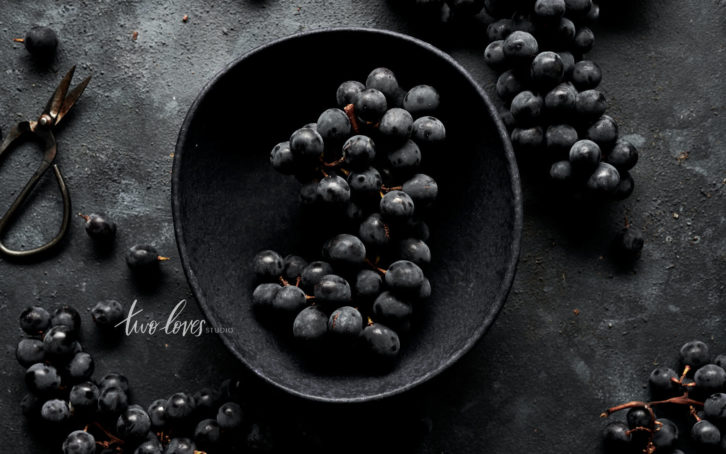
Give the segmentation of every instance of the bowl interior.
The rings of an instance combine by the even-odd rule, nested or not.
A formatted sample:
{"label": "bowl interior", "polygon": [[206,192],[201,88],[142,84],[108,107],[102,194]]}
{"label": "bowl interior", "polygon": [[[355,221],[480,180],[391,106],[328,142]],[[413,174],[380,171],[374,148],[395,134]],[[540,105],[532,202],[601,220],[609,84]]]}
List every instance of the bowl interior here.
{"label": "bowl interior", "polygon": [[[184,268],[193,290],[211,324],[221,329],[223,340],[235,355],[260,376],[294,394],[325,401],[360,401],[383,397],[409,388],[435,375],[468,350],[495,318],[511,285],[519,248],[521,209],[518,178],[511,151],[485,95],[457,63],[441,52],[423,42],[394,33],[373,30],[337,29],[300,35],[264,46],[230,65],[208,85],[191,108],[180,133],[175,156],[173,194],[175,226]],[[335,106],[335,90],[340,83],[348,79],[364,80],[371,69],[381,66],[392,68],[404,88],[423,83],[435,86],[442,96],[441,117],[447,127],[448,143],[432,173],[439,183],[440,198],[430,219],[433,262],[426,273],[434,287],[431,301],[417,307],[417,323],[413,332],[402,338],[402,355],[394,368],[383,374],[318,367],[302,356],[290,339],[266,328],[255,316],[249,302],[255,279],[248,263],[257,251],[268,248],[318,259],[320,245],[305,233],[315,229],[315,220],[302,216],[298,201],[299,184],[294,178],[277,173],[268,162],[269,152],[276,143],[287,139],[294,130],[315,119],[324,109]]]}

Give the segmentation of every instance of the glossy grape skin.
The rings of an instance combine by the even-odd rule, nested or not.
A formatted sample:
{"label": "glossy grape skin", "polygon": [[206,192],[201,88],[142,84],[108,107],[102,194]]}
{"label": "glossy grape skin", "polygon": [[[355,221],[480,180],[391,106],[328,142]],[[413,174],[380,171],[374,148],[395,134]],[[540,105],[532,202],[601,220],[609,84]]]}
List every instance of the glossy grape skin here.
{"label": "glossy grape skin", "polygon": [[544,134],[542,128],[538,126],[534,127],[528,128],[515,128],[511,134],[511,139],[516,151],[526,152],[538,150],[544,143]]}
{"label": "glossy grape skin", "polygon": [[329,263],[322,261],[313,261],[303,270],[301,282],[302,288],[310,292],[323,276],[333,273],[333,268]]}
{"label": "glossy grape skin", "polygon": [[212,446],[220,442],[221,437],[221,428],[215,419],[205,419],[198,422],[194,431],[194,440],[199,447]]}
{"label": "glossy grape skin", "polygon": [[626,418],[628,425],[628,427],[632,429],[638,427],[652,427],[652,419],[650,413],[643,407],[635,407],[627,411]]}
{"label": "glossy grape skin", "polygon": [[383,93],[390,102],[396,97],[399,85],[395,75],[389,68],[380,67],[371,71],[367,77],[365,84],[366,88],[376,89]]}
{"label": "glossy grape skin", "polygon": [[426,243],[420,239],[410,238],[406,238],[399,243],[399,257],[403,260],[407,260],[412,262],[419,266],[425,266],[431,262],[431,254],[430,249]]}
{"label": "glossy grape skin", "polygon": [[538,42],[532,34],[525,31],[514,31],[504,40],[503,49],[505,55],[507,59],[515,63],[525,63],[529,64],[534,57],[538,54],[539,50]]}
{"label": "glossy grape skin", "polygon": [[722,368],[714,364],[708,364],[699,368],[694,375],[694,380],[698,388],[710,391],[720,390],[726,383],[726,371]]}
{"label": "glossy grape skin", "polygon": [[607,103],[604,95],[601,91],[594,89],[586,90],[578,93],[576,99],[575,108],[577,113],[587,118],[597,118],[603,115],[607,107]]}
{"label": "glossy grape skin", "polygon": [[551,87],[560,83],[564,76],[565,68],[561,58],[557,53],[549,51],[545,51],[536,55],[531,64],[531,78],[539,87]]}
{"label": "glossy grape skin", "polygon": [[594,142],[584,139],[586,140],[580,140],[571,147],[569,154],[569,159],[574,168],[585,170],[593,170],[597,167],[601,157],[601,151],[599,146]]}
{"label": "glossy grape skin", "polygon": [[359,311],[355,308],[350,306],[342,306],[331,313],[331,314],[327,322],[327,329],[331,334],[347,338],[357,338],[361,333],[363,329],[363,318]]}
{"label": "glossy grape skin", "polygon": [[600,162],[595,170],[588,180],[586,186],[591,190],[600,193],[611,193],[615,191],[620,181],[620,177],[619,173],[615,167],[609,164],[602,162]]}
{"label": "glossy grape skin", "polygon": [[98,326],[103,328],[112,329],[124,319],[125,314],[123,305],[119,302],[115,300],[106,300],[97,303],[91,311],[92,319]]}
{"label": "glossy grape skin", "polygon": [[64,359],[69,357],[75,353],[76,345],[76,337],[73,331],[67,325],[57,325],[48,330],[43,337],[44,350],[47,356],[58,359]]}
{"label": "glossy grape skin", "polygon": [[545,141],[546,147],[553,157],[568,157],[569,151],[575,143],[579,140],[577,130],[572,126],[564,124],[552,125],[548,127],[545,133]]}
{"label": "glossy grape skin", "polygon": [[634,167],[638,160],[638,152],[634,145],[628,141],[622,138],[617,140],[617,141],[612,149],[605,158],[605,161],[613,165],[620,170],[629,170]]}
{"label": "glossy grape skin", "polygon": [[424,274],[420,267],[411,261],[405,260],[398,260],[390,265],[384,276],[385,283],[390,289],[396,292],[409,293],[414,293],[418,291],[425,278]]}
{"label": "glossy grape skin", "polygon": [[59,399],[53,399],[45,402],[42,406],[40,415],[43,420],[51,423],[58,424],[67,421],[71,418],[71,412],[67,402]]}
{"label": "glossy grape skin", "polygon": [[375,320],[379,320],[387,326],[400,331],[407,331],[410,327],[410,318],[413,312],[411,304],[405,302],[389,291],[383,291],[375,300],[372,307]]}
{"label": "glossy grape skin", "polygon": [[119,414],[128,408],[128,397],[126,392],[118,386],[111,386],[109,387],[102,387],[98,400],[98,408],[99,412],[114,415]]}
{"label": "glossy grape skin", "polygon": [[620,182],[618,186],[615,191],[611,195],[611,197],[616,200],[623,200],[630,196],[634,189],[634,181],[630,173],[626,170],[619,170],[620,178]]}
{"label": "glossy grape skin", "polygon": [[713,363],[725,369],[726,371],[726,354],[719,354],[713,359]]}
{"label": "glossy grape skin", "polygon": [[563,83],[556,86],[545,95],[544,102],[544,107],[548,115],[560,119],[566,119],[576,110],[577,90],[569,83]]}
{"label": "glossy grape skin", "polygon": [[157,399],[151,403],[147,410],[152,426],[156,428],[161,428],[165,426],[167,422],[167,416],[166,411],[167,403],[167,399]]}
{"label": "glossy grape skin", "polygon": [[367,269],[364,269],[358,272],[354,286],[354,292],[357,298],[361,298],[365,300],[369,300],[377,296],[381,292],[383,285],[383,279],[380,274],[375,271]]}
{"label": "glossy grape skin", "polygon": [[542,111],[543,101],[541,97],[530,91],[525,90],[515,96],[511,103],[510,110],[518,125],[528,125],[532,124],[538,120]]}
{"label": "glossy grape skin", "polygon": [[438,92],[434,87],[427,85],[417,85],[410,89],[405,96],[403,102],[403,106],[414,118],[418,118],[422,116],[435,114],[440,104],[440,96]]}
{"label": "glossy grape skin", "polygon": [[132,454],[163,454],[163,448],[161,444],[158,440],[154,439],[155,440],[149,440],[145,441],[139,445],[137,447]]}
{"label": "glossy grape skin", "polygon": [[47,310],[39,306],[29,306],[21,314],[19,320],[20,326],[23,331],[29,334],[34,335],[40,334],[49,328],[51,323],[51,317]]}
{"label": "glossy grape skin", "polygon": [[363,170],[368,168],[371,162],[375,159],[376,153],[376,149],[375,144],[370,137],[363,135],[354,135],[345,142],[342,149],[345,157],[345,163],[353,170]]}
{"label": "glossy grape skin", "polygon": [[158,271],[159,257],[159,253],[153,246],[147,245],[134,245],[127,250],[126,255],[126,261],[127,265],[132,271],[140,274],[147,273],[155,273]]}
{"label": "glossy grape skin", "polygon": [[340,234],[330,239],[324,244],[323,251],[323,257],[330,261],[341,265],[352,266],[360,265],[364,263],[366,256],[366,249],[363,242],[357,237],[349,234]]}
{"label": "glossy grape skin", "polygon": [[327,326],[328,316],[316,306],[309,306],[299,312],[295,318],[292,327],[293,336],[297,339],[308,343],[320,341],[326,334],[328,329]]}
{"label": "glossy grape skin", "polygon": [[565,0],[566,8],[567,12],[575,15],[579,15],[586,14],[591,8],[592,0]]}
{"label": "glossy grape skin", "polygon": [[726,420],[726,393],[714,393],[707,398],[704,402],[704,408],[703,406],[705,417],[714,422],[721,422]]}
{"label": "glossy grape skin", "polygon": [[92,434],[82,430],[77,430],[70,433],[63,442],[62,447],[63,454],[96,454],[96,441]]}
{"label": "glossy grape skin", "polygon": [[192,397],[195,403],[195,408],[196,416],[205,416],[213,414],[216,411],[218,403],[221,398],[221,392],[216,389],[205,387],[195,392]]}
{"label": "glossy grape skin", "polygon": [[387,245],[390,240],[389,228],[383,220],[380,213],[374,213],[369,216],[359,225],[358,236],[368,248],[380,248]]}
{"label": "glossy grape skin", "polygon": [[658,430],[654,432],[653,442],[657,450],[666,451],[673,448],[676,442],[678,441],[679,433],[678,427],[671,420],[664,418],[660,418],[656,420],[661,423]]}
{"label": "glossy grape skin", "polygon": [[44,60],[49,59],[55,54],[58,44],[58,38],[56,32],[51,28],[44,26],[33,26],[27,33],[24,40],[24,44],[27,51],[36,58]]}
{"label": "glossy grape skin", "polygon": [[358,94],[365,89],[365,85],[359,81],[355,81],[351,80],[342,83],[338,88],[336,92],[336,101],[338,106],[342,108],[350,104],[353,104]]}
{"label": "glossy grape skin", "polygon": [[649,384],[651,391],[654,395],[666,395],[671,393],[676,390],[676,385],[673,381],[673,379],[678,379],[678,376],[673,369],[661,366],[654,369],[649,376]]}
{"label": "glossy grape skin", "polygon": [[84,225],[85,230],[89,237],[98,242],[111,242],[115,237],[117,229],[116,224],[103,214],[92,213],[84,217],[86,221]]}
{"label": "glossy grape skin", "polygon": [[119,387],[125,392],[129,392],[129,385],[127,377],[121,374],[117,373],[107,373],[99,382],[99,386],[101,389],[109,387]]}
{"label": "glossy grape skin", "polygon": [[332,108],[324,111],[319,117],[317,121],[317,131],[322,138],[325,144],[334,143],[342,143],[351,134],[351,125],[349,117],[343,110],[336,108]]}
{"label": "glossy grape skin", "polygon": [[534,7],[534,13],[538,16],[545,19],[550,19],[562,17],[565,13],[566,5],[564,0],[536,0]]}
{"label": "glossy grape skin", "polygon": [[275,170],[283,174],[290,175],[294,173],[297,164],[295,160],[294,155],[291,150],[289,141],[284,141],[275,145],[270,153],[269,161]]}
{"label": "glossy grape skin", "polygon": [[599,85],[602,79],[602,72],[598,64],[590,60],[581,60],[575,64],[572,75],[572,82],[578,90],[583,90],[594,89]]}
{"label": "glossy grape skin", "polygon": [[95,363],[93,358],[88,352],[80,352],[75,354],[68,364],[66,369],[68,377],[74,382],[79,382],[87,380],[91,377],[95,369]]}
{"label": "glossy grape skin", "polygon": [[411,135],[414,120],[410,113],[404,109],[395,107],[388,110],[383,116],[378,127],[378,131],[387,143],[392,144],[399,144],[405,142]]}
{"label": "glossy grape skin", "polygon": [[380,212],[384,219],[395,221],[400,221],[411,217],[415,210],[415,204],[411,197],[405,192],[398,190],[394,190],[386,193],[380,202]]}
{"label": "glossy grape skin", "polygon": [[414,170],[421,164],[422,156],[420,149],[416,143],[411,140],[407,140],[402,146],[387,154],[387,159],[392,169],[402,172],[409,172]]}
{"label": "glossy grape skin", "polygon": [[618,126],[614,119],[608,115],[604,115],[589,127],[586,134],[586,138],[595,142],[602,148],[609,148],[614,144],[618,138]]}
{"label": "glossy grape skin", "polygon": [[283,265],[283,270],[282,274],[284,278],[294,283],[295,280],[302,275],[303,270],[307,267],[308,263],[302,257],[294,255],[289,255],[284,258]]}
{"label": "glossy grape skin", "polygon": [[258,279],[272,281],[276,281],[282,274],[284,267],[284,261],[281,255],[274,251],[270,250],[263,250],[255,255],[252,261],[252,267]]}
{"label": "glossy grape skin", "polygon": [[233,402],[227,402],[219,408],[216,419],[221,429],[235,429],[241,425],[243,417],[242,409],[239,405]]}
{"label": "glossy grape skin", "polygon": [[373,356],[383,360],[389,360],[396,357],[400,350],[400,340],[396,332],[382,324],[378,323],[374,323],[365,327],[362,332],[361,336],[368,350]]}
{"label": "glossy grape skin", "polygon": [[[641,231],[633,227],[629,227],[620,232],[616,238],[616,251],[622,256],[627,259],[637,258],[639,256],[644,245],[644,239]],[[698,360],[698,357],[693,356],[692,360]]]}
{"label": "glossy grape skin", "polygon": [[708,363],[710,359],[710,354],[708,345],[701,341],[697,340],[693,340],[686,343],[682,346],[679,352],[682,364],[691,366],[693,368],[698,368]]}
{"label": "glossy grape skin", "polygon": [[[576,26],[573,21],[566,17],[561,17],[554,20],[554,24],[547,40],[547,41],[553,44],[552,48],[570,48],[572,42],[576,34]],[[564,62],[563,63],[567,68],[564,73],[569,77],[574,67],[574,55],[572,61]],[[556,52],[562,57],[563,52]]]}
{"label": "glossy grape skin", "polygon": [[699,445],[704,447],[709,446],[718,446],[721,439],[721,434],[718,428],[712,423],[707,420],[699,420],[691,427],[691,438]]}
{"label": "glossy grape skin", "polygon": [[386,97],[381,91],[371,88],[366,88],[358,94],[354,103],[354,110],[357,117],[364,122],[371,124],[378,123],[388,108]]}
{"label": "glossy grape skin", "polygon": [[631,441],[631,436],[628,432],[629,428],[624,422],[616,421],[610,423],[604,428],[603,433],[604,442],[607,448],[615,450],[616,449],[622,449],[629,446]]}
{"label": "glossy grape skin", "polygon": [[74,414],[79,412],[86,413],[92,413],[97,409],[100,392],[99,389],[93,382],[87,381],[75,385],[70,389],[69,400],[74,412]]}
{"label": "glossy grape skin", "polygon": [[382,184],[382,178],[379,172],[375,168],[371,167],[359,172],[351,172],[348,177],[348,183],[351,190],[351,197],[356,199],[367,198],[379,194]]}
{"label": "glossy grape skin", "polygon": [[502,73],[498,78],[496,84],[496,90],[499,97],[505,102],[510,102],[514,97],[516,95],[525,89],[525,84],[520,76],[513,70],[509,70]]}
{"label": "glossy grape skin", "polygon": [[563,63],[564,69],[564,79],[571,79],[574,69],[575,65],[575,59],[574,55],[570,52],[566,51],[557,52],[561,59]]}
{"label": "glossy grape skin", "polygon": [[195,454],[196,446],[190,439],[186,438],[172,438],[164,451],[164,454]]}
{"label": "glossy grape skin", "polygon": [[573,44],[574,49],[581,55],[586,53],[590,51],[593,47],[595,38],[594,34],[590,28],[586,27],[581,27],[576,32]]}
{"label": "glossy grape skin", "polygon": [[318,183],[317,190],[320,200],[327,203],[341,205],[349,201],[351,196],[351,190],[346,180],[338,175],[329,175],[325,177]]}
{"label": "glossy grape skin", "polygon": [[484,51],[484,60],[488,66],[496,70],[504,70],[507,66],[507,59],[503,49],[504,40],[497,40],[489,43]]}
{"label": "glossy grape skin", "polygon": [[334,274],[329,274],[324,276],[323,276],[315,286],[314,293],[317,302],[335,305],[343,305],[351,300],[352,291],[348,282],[343,278]]}
{"label": "glossy grape skin", "polygon": [[513,31],[512,26],[512,19],[503,18],[505,19],[499,19],[490,23],[487,27],[486,34],[487,34],[487,38],[490,43],[496,41],[502,41]]}
{"label": "glossy grape skin", "polygon": [[132,441],[140,441],[145,437],[151,428],[151,422],[148,415],[140,405],[131,405],[117,418],[116,428],[116,432],[121,439]]}
{"label": "glossy grape skin", "polygon": [[172,424],[176,421],[188,421],[194,413],[195,407],[195,403],[193,398],[190,394],[183,392],[178,392],[169,397],[166,403],[165,412],[166,420]]}
{"label": "glossy grape skin", "polygon": [[418,300],[425,300],[431,297],[432,293],[432,287],[429,279],[425,278],[417,293],[412,297]]}
{"label": "glossy grape skin", "polygon": [[55,367],[41,363],[32,364],[26,371],[25,376],[26,387],[32,392],[36,394],[46,394],[54,392],[61,388],[61,378]]}
{"label": "glossy grape skin", "polygon": [[423,148],[435,146],[442,144],[446,138],[446,129],[443,123],[435,117],[431,116],[422,116],[414,121],[412,128],[411,137],[416,144]]}
{"label": "glossy grape skin", "polygon": [[555,181],[561,183],[567,182],[572,179],[573,173],[571,163],[567,160],[561,160],[563,161],[558,161],[552,164],[550,168],[550,178]]}
{"label": "glossy grape skin", "polygon": [[41,363],[44,361],[45,355],[44,345],[42,341],[37,339],[30,339],[26,338],[20,340],[16,348],[15,355],[17,360],[22,366],[27,368],[36,363]]}
{"label": "glossy grape skin", "polygon": [[320,159],[324,152],[324,142],[322,137],[317,130],[310,128],[301,128],[293,132],[289,140],[290,149],[295,159],[301,162],[312,162]]}
{"label": "glossy grape skin", "polygon": [[319,181],[315,181],[303,185],[300,189],[299,196],[299,200],[300,204],[304,207],[313,207],[317,205],[320,201],[320,197],[317,190]]}
{"label": "glossy grape skin", "polygon": [[292,285],[288,286],[283,286],[275,295],[272,301],[272,308],[278,312],[293,315],[306,306],[307,302],[306,296],[303,290],[295,286]]}
{"label": "glossy grape skin", "polygon": [[51,327],[60,326],[67,326],[74,337],[80,333],[81,325],[81,319],[80,315],[76,309],[68,305],[62,305],[54,311],[53,315],[50,322]]}

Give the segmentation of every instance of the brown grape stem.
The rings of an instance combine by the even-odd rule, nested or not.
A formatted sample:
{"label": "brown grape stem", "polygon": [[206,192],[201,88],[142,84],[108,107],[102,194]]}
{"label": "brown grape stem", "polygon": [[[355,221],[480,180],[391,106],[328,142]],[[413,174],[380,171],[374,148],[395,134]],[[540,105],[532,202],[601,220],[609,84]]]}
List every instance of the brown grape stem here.
{"label": "brown grape stem", "polygon": [[344,110],[348,117],[350,121],[352,129],[356,133],[360,133],[360,127],[357,118],[356,119],[354,104],[349,104],[344,107]]}

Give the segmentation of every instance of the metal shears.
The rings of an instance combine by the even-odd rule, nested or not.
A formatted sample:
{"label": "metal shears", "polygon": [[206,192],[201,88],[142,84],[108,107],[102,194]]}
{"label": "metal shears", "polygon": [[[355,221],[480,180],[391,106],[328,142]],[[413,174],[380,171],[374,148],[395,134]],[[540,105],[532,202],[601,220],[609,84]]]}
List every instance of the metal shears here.
{"label": "metal shears", "polygon": [[[41,253],[50,249],[60,242],[68,229],[71,209],[70,196],[63,177],[57,165],[53,163],[57,153],[57,145],[52,129],[60,123],[84,91],[90,80],[90,76],[69,92],[70,85],[75,69],[75,65],[66,74],[54,92],[38,119],[34,121],[22,121],[13,126],[0,146],[0,159],[10,149],[12,144],[21,139],[28,138],[35,139],[43,148],[44,153],[40,165],[5,214],[0,219],[0,252],[10,257],[25,257]],[[60,190],[63,202],[63,216],[60,228],[56,236],[46,244],[32,249],[22,250],[13,250],[6,247],[2,242],[2,236],[9,222],[18,211],[33,189],[45,173],[52,166]]]}

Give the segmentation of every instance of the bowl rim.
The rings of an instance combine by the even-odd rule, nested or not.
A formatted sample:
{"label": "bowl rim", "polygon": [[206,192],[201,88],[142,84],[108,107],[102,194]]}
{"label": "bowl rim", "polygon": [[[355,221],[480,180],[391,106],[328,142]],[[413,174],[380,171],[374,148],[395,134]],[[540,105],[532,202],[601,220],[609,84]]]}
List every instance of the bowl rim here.
{"label": "bowl rim", "polygon": [[290,387],[273,379],[247,361],[235,348],[229,338],[219,333],[222,342],[236,358],[256,375],[266,382],[295,396],[314,401],[329,403],[354,403],[375,401],[401,394],[426,382],[445,371],[473,348],[497,317],[511,289],[516,271],[520,253],[523,222],[523,209],[520,177],[513,148],[507,131],[494,104],[481,86],[462,65],[447,53],[425,41],[399,32],[374,28],[358,27],[329,27],[295,34],[268,42],[246,53],[227,64],[205,84],[189,108],[178,134],[173,162],[171,196],[174,231],[183,271],[194,296],[203,313],[212,326],[218,326],[218,321],[212,315],[195,274],[187,260],[188,256],[187,245],[181,226],[180,168],[183,158],[183,151],[187,144],[186,136],[192,120],[202,101],[216,84],[231,69],[246,59],[267,49],[285,42],[314,35],[320,35],[340,33],[366,33],[381,35],[400,40],[419,46],[443,59],[464,77],[476,90],[489,111],[504,149],[507,170],[510,176],[514,220],[509,262],[494,300],[492,308],[482,322],[467,340],[465,344],[437,367],[403,385],[379,393],[353,397],[331,397],[305,393]]}

